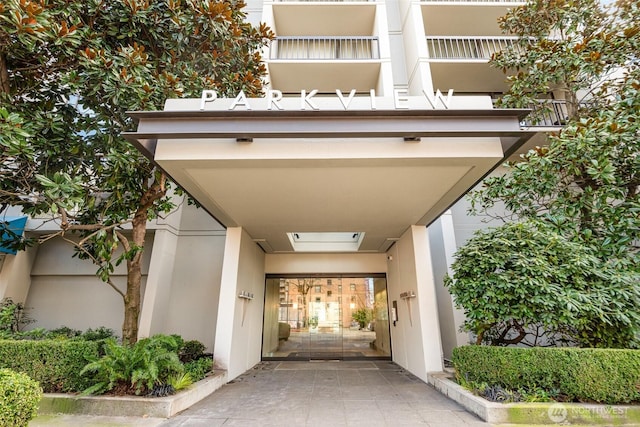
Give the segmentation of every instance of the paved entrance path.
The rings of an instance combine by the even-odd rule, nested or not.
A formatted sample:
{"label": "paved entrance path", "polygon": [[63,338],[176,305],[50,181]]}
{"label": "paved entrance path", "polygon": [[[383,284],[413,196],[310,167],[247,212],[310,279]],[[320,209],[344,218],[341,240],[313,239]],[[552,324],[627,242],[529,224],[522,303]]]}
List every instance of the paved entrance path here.
{"label": "paved entrance path", "polygon": [[324,426],[328,427],[347,426],[445,426],[449,427],[466,426],[489,426],[411,374],[390,361],[343,361],[339,362],[263,362],[184,412],[162,423],[162,427],[223,426]]}

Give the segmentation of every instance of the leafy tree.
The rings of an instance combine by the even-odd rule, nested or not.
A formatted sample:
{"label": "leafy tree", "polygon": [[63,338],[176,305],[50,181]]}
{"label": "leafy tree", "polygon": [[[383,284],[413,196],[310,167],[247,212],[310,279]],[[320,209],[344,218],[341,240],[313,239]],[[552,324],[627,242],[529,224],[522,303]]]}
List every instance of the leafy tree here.
{"label": "leafy tree", "polygon": [[[125,111],[161,109],[166,98],[196,96],[205,88],[215,89],[222,95],[234,94],[243,89],[248,96],[260,94],[265,70],[257,51],[273,36],[266,26],[255,28],[244,22],[243,1],[160,0],[127,0],[71,2],[60,0],[8,0],[0,4],[0,139],[2,162],[0,169],[0,209],[19,205],[26,214],[56,222],[60,231],[38,237],[40,243],[57,236],[73,244],[81,258],[93,261],[98,267],[98,276],[122,296],[124,304],[123,340],[132,343],[137,339],[140,304],[141,259],[145,243],[147,221],[169,212],[175,207],[167,177],[119,135],[133,126]],[[127,265],[127,286],[124,292],[110,280],[115,266],[123,262]],[[21,246],[30,242],[16,241]]]}
{"label": "leafy tree", "polygon": [[291,279],[284,282],[289,286],[295,286],[298,293],[301,297],[302,311],[303,309],[302,318],[302,327],[306,327],[310,321],[308,318],[307,298],[309,291],[319,282],[315,279],[311,278],[305,278],[303,279],[297,278],[295,279]]}
{"label": "leafy tree", "polygon": [[640,324],[640,287],[631,275],[622,273],[612,264],[598,257],[594,248],[567,239],[550,228],[531,222],[514,222],[480,232],[459,249],[452,267],[455,273],[453,279],[447,278],[445,282],[455,296],[457,304],[465,308],[465,327],[477,334],[476,342],[497,345],[522,344],[532,346],[563,345],[570,344],[591,347],[624,347],[635,344],[635,335]]}
{"label": "leafy tree", "polygon": [[[463,248],[454,267],[454,278],[464,280],[458,285],[449,284],[458,304],[479,323],[466,324],[481,338],[493,321],[513,326],[511,333],[521,336],[513,321],[523,328],[537,322],[573,333],[572,339],[584,346],[633,345],[633,338],[640,330],[637,305],[627,305],[620,300],[623,290],[632,301],[640,282],[640,146],[639,142],[640,76],[638,57],[640,50],[640,6],[637,1],[621,0],[606,11],[597,0],[557,1],[534,1],[512,10],[500,21],[503,31],[520,36],[519,44],[494,56],[493,65],[515,74],[508,77],[511,89],[501,98],[501,106],[524,107],[553,93],[567,102],[566,127],[548,136],[548,145],[528,152],[519,162],[506,164],[507,174],[487,178],[479,190],[471,193],[472,213],[480,213],[507,222],[501,229],[478,233],[469,245],[473,246],[483,239],[498,239],[482,251]],[[547,234],[550,242],[560,238],[566,241],[555,248],[538,244],[531,235],[523,236],[526,246],[537,250],[528,252],[536,268],[522,268],[510,262],[493,264],[494,271],[480,269],[475,271],[477,284],[488,292],[530,292],[537,300],[523,298],[512,303],[526,306],[493,306],[482,304],[488,323],[481,323],[470,289],[463,289],[473,267],[497,259],[499,252],[488,254],[484,250],[499,251],[503,245],[515,251],[523,249],[508,244],[510,238],[516,238],[511,221],[523,221],[528,229]],[[566,276],[569,266],[548,261],[555,259],[577,262],[575,254],[590,265],[599,260],[602,273],[611,274],[608,283],[620,285],[602,287],[602,275]],[[588,306],[578,310],[579,316],[565,316],[570,303],[561,293],[582,292],[587,300],[598,301],[611,312],[605,315],[591,311]],[[540,281],[561,285],[542,300],[531,284]],[[539,305],[556,307],[547,313],[555,318],[543,318]],[[504,279],[518,285],[510,289],[498,286]],[[621,333],[611,340],[606,338],[605,330]],[[494,337],[503,337],[502,331],[491,330]],[[586,340],[586,330],[595,335]],[[575,253],[560,255],[560,250]]]}
{"label": "leafy tree", "polygon": [[352,313],[352,319],[359,323],[359,328],[364,329],[367,324],[373,320],[373,310],[366,308],[361,308]]}

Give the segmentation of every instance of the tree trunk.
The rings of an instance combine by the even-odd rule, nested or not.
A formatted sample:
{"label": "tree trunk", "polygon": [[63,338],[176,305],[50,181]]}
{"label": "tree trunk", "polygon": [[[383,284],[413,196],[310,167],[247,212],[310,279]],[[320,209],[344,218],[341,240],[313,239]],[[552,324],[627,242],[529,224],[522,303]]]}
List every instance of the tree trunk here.
{"label": "tree trunk", "polygon": [[[137,341],[139,317],[141,306],[141,270],[142,250],[137,250],[136,254],[127,262],[127,286],[124,301],[124,319],[122,333],[123,343],[133,344]],[[132,234],[133,250],[144,247],[146,231],[146,212],[142,212],[138,211],[134,217],[132,224]]]}
{"label": "tree trunk", "polygon": [[565,90],[565,94],[567,113],[567,119],[569,120],[576,119],[578,110],[579,109],[578,98],[575,92],[569,90]]}
{"label": "tree trunk", "polygon": [[0,52],[0,92],[8,94],[10,93],[10,86],[9,81],[8,68],[6,59],[6,55],[4,52]]}

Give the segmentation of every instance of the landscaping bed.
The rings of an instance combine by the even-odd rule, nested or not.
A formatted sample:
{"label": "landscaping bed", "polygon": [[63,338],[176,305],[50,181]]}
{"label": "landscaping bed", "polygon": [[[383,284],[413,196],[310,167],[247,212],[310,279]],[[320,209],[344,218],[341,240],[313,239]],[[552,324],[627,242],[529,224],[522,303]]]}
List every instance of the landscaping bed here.
{"label": "landscaping bed", "polygon": [[51,393],[45,394],[40,402],[39,415],[60,413],[71,414],[108,416],[124,416],[168,418],[186,409],[212,393],[226,383],[227,378],[226,371],[215,371],[210,375],[173,395],[162,397],[124,396],[105,395],[99,396],[83,396],[71,394]]}
{"label": "landscaping bed", "polygon": [[497,347],[473,345],[455,348],[452,361],[456,374],[429,374],[428,380],[435,388],[487,422],[517,424],[566,424],[640,426],[640,351],[634,350],[567,348],[531,348]]}
{"label": "landscaping bed", "polygon": [[454,349],[453,364],[456,371],[456,379],[461,385],[501,402],[518,401],[548,401],[617,404],[640,403],[640,350],[569,348],[529,348],[474,346],[464,346]]}
{"label": "landscaping bed", "polygon": [[492,402],[476,395],[456,382],[452,374],[433,373],[428,375],[428,382],[444,395],[453,400],[484,421],[492,424],[553,425],[595,425],[618,426],[640,426],[640,406],[634,405],[612,405],[577,403],[541,402],[532,402],[506,403]]}

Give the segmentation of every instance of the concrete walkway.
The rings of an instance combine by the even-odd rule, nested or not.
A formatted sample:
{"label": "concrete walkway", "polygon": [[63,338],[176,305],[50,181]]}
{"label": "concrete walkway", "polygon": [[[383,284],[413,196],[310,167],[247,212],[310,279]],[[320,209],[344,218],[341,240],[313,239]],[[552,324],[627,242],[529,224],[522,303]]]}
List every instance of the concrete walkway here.
{"label": "concrete walkway", "polygon": [[335,427],[340,426],[430,426],[437,427],[490,426],[465,410],[416,377],[389,361],[342,361],[338,362],[263,362],[226,385],[189,409],[168,420],[121,417],[101,417],[62,415],[38,417],[29,424],[33,427],[54,426],[136,426],[153,427],[278,426],[288,427],[307,426]]}
{"label": "concrete walkway", "polygon": [[263,362],[187,410],[162,424],[163,427],[230,426],[364,426],[368,427],[381,426],[489,426],[411,374],[389,361],[343,361],[339,362]]}

